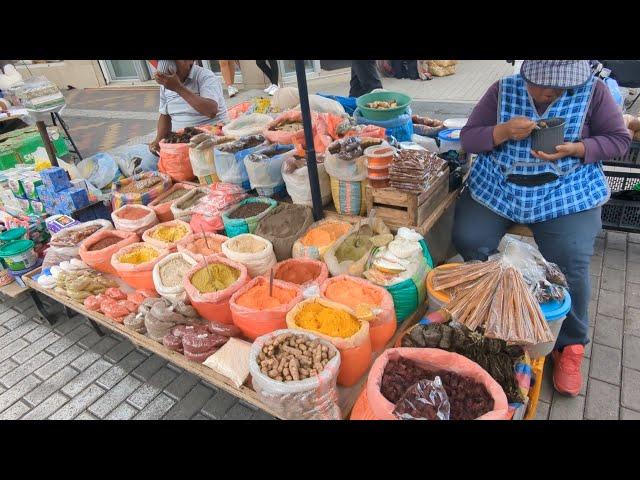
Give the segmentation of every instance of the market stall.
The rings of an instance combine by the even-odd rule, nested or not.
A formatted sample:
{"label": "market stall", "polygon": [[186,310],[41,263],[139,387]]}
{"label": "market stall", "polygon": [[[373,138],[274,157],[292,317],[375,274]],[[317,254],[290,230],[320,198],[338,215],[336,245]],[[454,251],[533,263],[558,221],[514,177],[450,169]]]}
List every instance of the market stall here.
{"label": "market stall", "polygon": [[[377,418],[383,410],[396,418],[418,418],[403,401],[436,387],[442,398],[451,395],[452,418],[529,418],[534,415],[546,349],[554,334],[546,324],[561,317],[566,301],[545,318],[532,292],[540,293],[540,300],[563,300],[556,286],[532,271],[547,263],[528,250],[526,268],[514,267],[506,280],[491,268],[506,257],[487,263],[481,279],[476,265],[457,267],[468,283],[457,283],[437,268],[425,237],[455,202],[470,159],[461,150],[455,127],[410,113],[410,97],[387,91],[358,98],[358,109],[349,117],[337,101],[319,97],[311,102],[301,73],[298,92],[290,98],[258,99],[232,111],[233,123],[172,131],[160,144],[159,171],[128,174],[122,162],[99,154],[70,169],[55,165],[36,170],[22,164],[8,174],[4,199],[31,206],[31,199],[19,197],[34,189],[45,210],[36,216],[33,211],[6,219],[25,223],[24,233],[0,247],[0,255],[34,293],[48,297],[90,320],[281,419]],[[521,334],[504,340],[487,305],[503,307],[504,281],[518,286],[518,299],[528,299],[527,312],[505,303],[511,329]],[[442,341],[427,343],[428,331],[442,328],[451,336],[449,309],[464,326],[467,338],[492,337],[472,351]],[[78,216],[91,204],[89,196],[109,199],[109,209],[93,216]],[[397,381],[378,392],[374,384],[387,370]],[[464,400],[476,389],[484,403],[464,411]],[[425,370],[430,350],[438,350],[438,370]],[[43,248],[36,250],[33,233],[39,233]],[[514,349],[499,341],[515,341]],[[452,387],[460,378],[464,388]],[[502,369],[493,368],[497,357]]]}

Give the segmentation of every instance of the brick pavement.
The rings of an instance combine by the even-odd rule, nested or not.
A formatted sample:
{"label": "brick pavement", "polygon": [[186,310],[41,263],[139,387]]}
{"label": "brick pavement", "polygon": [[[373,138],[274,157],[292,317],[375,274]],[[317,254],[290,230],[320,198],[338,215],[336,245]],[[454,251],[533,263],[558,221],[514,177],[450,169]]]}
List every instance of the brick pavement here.
{"label": "brick pavement", "polygon": [[[271,417],[157,356],[138,348],[116,334],[98,335],[80,314],[70,319],[63,318],[52,327],[35,315],[30,298],[24,297],[0,303],[0,419],[267,419]],[[590,336],[593,341],[587,348],[583,369],[585,380],[581,394],[575,398],[564,397],[554,392],[551,381],[551,360],[546,362],[541,395],[537,415],[537,419],[640,419],[640,235],[603,231],[596,241],[596,251],[591,264],[592,298],[590,306]]]}

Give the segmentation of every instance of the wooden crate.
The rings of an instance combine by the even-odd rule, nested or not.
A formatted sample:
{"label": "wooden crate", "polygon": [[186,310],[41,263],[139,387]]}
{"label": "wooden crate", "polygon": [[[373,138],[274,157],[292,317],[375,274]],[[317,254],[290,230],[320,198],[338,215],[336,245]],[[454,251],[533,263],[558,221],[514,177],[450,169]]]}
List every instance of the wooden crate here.
{"label": "wooden crate", "polygon": [[368,187],[366,191],[366,207],[368,215],[375,207],[377,217],[381,218],[389,228],[395,231],[400,227],[418,228],[422,225],[446,198],[449,192],[449,176],[446,169],[427,191],[418,194],[397,190],[393,188],[385,188],[379,189]]}

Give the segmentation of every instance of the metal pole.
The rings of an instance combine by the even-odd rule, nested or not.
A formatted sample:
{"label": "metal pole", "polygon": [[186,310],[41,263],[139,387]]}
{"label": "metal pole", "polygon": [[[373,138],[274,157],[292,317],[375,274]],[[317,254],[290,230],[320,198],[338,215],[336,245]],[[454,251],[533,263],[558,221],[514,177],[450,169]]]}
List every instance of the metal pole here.
{"label": "metal pole", "polygon": [[312,197],[314,219],[317,221],[323,218],[323,208],[318,174],[316,157],[313,140],[312,122],[309,101],[304,60],[295,60],[295,64],[297,80],[305,139],[306,147],[306,156],[309,179]]}
{"label": "metal pole", "polygon": [[55,151],[48,134],[44,121],[37,121],[36,124],[43,142],[46,151],[49,158],[50,162],[53,167],[57,167],[58,165],[56,156]]}

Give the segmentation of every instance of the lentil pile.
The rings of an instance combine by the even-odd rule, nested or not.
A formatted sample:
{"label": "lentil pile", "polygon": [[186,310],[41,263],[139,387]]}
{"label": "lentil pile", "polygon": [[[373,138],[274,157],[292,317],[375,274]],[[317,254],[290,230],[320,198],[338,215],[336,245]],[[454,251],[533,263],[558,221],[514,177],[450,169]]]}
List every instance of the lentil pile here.
{"label": "lentil pile", "polygon": [[380,392],[386,399],[395,405],[409,389],[424,379],[433,380],[439,375],[449,400],[451,420],[473,420],[492,410],[494,403],[485,386],[469,378],[447,371],[434,371],[423,368],[411,360],[401,358],[389,361],[385,368],[382,378]]}
{"label": "lentil pile", "polygon": [[262,202],[250,202],[252,203],[247,203],[240,206],[228,214],[228,218],[233,219],[238,219],[249,218],[257,215],[263,212],[269,208],[270,204]]}
{"label": "lentil pile", "polygon": [[332,337],[347,338],[352,336],[360,330],[360,324],[357,319],[346,311],[327,307],[317,302],[311,302],[304,305],[295,318],[295,323],[300,327],[309,330],[315,331]]}

